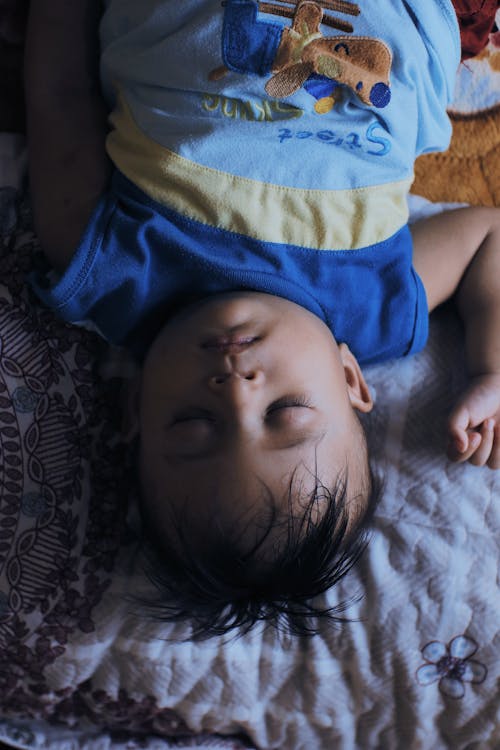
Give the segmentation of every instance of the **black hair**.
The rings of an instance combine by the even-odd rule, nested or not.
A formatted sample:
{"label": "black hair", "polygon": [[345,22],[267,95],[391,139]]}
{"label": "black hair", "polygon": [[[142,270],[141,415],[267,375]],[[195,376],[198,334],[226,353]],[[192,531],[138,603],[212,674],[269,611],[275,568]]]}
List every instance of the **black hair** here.
{"label": "black hair", "polygon": [[[356,597],[332,607],[315,604],[312,600],[340,581],[358,561],[369,541],[368,528],[379,498],[380,486],[370,469],[363,493],[353,498],[347,498],[347,473],[339,474],[330,490],[316,478],[314,488],[304,504],[304,513],[298,514],[292,502],[297,493],[293,491],[294,475],[290,480],[288,491],[288,513],[282,513],[267,487],[267,514],[251,521],[260,531],[250,548],[243,549],[242,539],[249,524],[230,533],[214,523],[212,533],[206,528],[203,541],[191,535],[181,516],[173,519],[177,543],[170,548],[157,538],[153,523],[144,515],[144,534],[142,547],[145,573],[156,590],[155,599],[142,599],[143,611],[164,622],[189,622],[193,628],[189,637],[198,640],[227,634],[236,629],[240,635],[246,633],[258,622],[271,623],[278,631],[301,636],[311,636],[320,632],[322,620],[337,625],[350,621],[345,612]],[[356,520],[350,522],[345,505],[362,501],[365,507]],[[272,533],[279,543],[272,545],[273,555],[263,554],[265,543]],[[321,514],[316,511],[321,504]]]}

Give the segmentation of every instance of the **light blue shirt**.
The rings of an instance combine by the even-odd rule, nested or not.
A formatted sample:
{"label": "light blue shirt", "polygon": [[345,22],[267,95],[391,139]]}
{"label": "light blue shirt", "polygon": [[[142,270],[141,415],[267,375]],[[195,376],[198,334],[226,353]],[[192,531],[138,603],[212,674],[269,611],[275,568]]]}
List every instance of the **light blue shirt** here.
{"label": "light blue shirt", "polygon": [[[445,110],[451,99],[460,56],[459,34],[455,11],[449,0],[360,0],[358,17],[324,10],[324,17],[332,16],[353,26],[351,35],[322,24],[319,31],[321,38],[336,37],[340,52],[355,38],[366,38],[365,58],[370,56],[370,40],[378,40],[390,51],[390,102],[384,107],[366,106],[352,88],[341,84],[334,93],[335,105],[327,112],[318,115],[312,81],[281,100],[266,94],[265,86],[273,74],[229,72],[214,80],[213,71],[228,63],[229,50],[241,42],[242,67],[264,70],[271,65],[264,57],[273,50],[258,49],[249,63],[245,56],[254,36],[246,13],[235,42],[231,35],[230,14],[253,5],[258,26],[268,27],[272,37],[291,27],[292,19],[257,11],[255,0],[184,0],[176,3],[157,0],[108,0],[102,28],[102,81],[111,104],[120,88],[140,129],[156,143],[197,164],[253,180],[299,188],[327,190],[351,189],[411,178],[416,155],[447,148],[452,130]],[[365,74],[361,68],[358,85]]]}

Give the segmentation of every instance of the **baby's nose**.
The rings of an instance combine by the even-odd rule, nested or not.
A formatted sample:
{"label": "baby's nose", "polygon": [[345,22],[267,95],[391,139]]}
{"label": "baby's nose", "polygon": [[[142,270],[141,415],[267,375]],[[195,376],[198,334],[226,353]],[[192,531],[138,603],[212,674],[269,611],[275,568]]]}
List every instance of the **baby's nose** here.
{"label": "baby's nose", "polygon": [[264,380],[264,376],[263,371],[255,367],[249,367],[236,371],[222,372],[212,375],[209,380],[209,385],[213,390],[246,389],[258,386],[262,384]]}

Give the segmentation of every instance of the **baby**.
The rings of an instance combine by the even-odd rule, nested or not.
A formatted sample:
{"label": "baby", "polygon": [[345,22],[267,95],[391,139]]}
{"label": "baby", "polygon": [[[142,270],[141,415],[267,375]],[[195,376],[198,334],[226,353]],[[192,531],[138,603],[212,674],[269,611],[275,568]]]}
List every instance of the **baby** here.
{"label": "baby", "polygon": [[31,0],[25,77],[34,219],[46,256],[60,275],[52,285],[40,277],[34,282],[39,295],[68,321],[92,320],[110,341],[130,348],[142,367],[128,402],[132,435],[138,436],[138,465],[149,574],[158,586],[160,614],[168,620],[190,618],[199,637],[250,627],[258,620],[284,623],[296,633],[314,633],[318,615],[342,619],[342,613],[315,606],[310,600],[342,578],[363,551],[366,527],[377,497],[359,414],[371,411],[372,400],[361,366],[417,352],[426,342],[429,312],[453,295],[464,322],[470,383],[449,418],[450,459],[500,468],[500,211],[476,207],[443,214],[407,227],[407,199],[416,155],[448,147],[451,127],[446,113],[460,56],[459,28],[451,0],[428,2],[307,0],[273,3],[244,0],[184,0],[181,4],[154,0],[108,0],[101,25],[100,87],[96,82],[97,34],[101,5],[94,0]]}

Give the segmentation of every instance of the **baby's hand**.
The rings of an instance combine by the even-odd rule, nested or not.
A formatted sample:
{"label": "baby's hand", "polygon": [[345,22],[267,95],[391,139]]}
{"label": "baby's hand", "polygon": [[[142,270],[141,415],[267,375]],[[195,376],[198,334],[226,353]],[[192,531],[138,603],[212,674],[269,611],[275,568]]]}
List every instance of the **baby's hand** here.
{"label": "baby's hand", "polygon": [[448,431],[450,440],[447,453],[450,459],[457,462],[463,462],[467,461],[476,466],[487,466],[493,469],[500,469],[500,373],[475,377],[452,411],[448,421]]}

